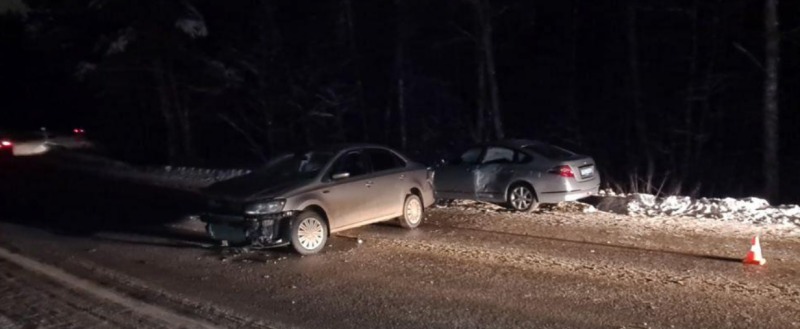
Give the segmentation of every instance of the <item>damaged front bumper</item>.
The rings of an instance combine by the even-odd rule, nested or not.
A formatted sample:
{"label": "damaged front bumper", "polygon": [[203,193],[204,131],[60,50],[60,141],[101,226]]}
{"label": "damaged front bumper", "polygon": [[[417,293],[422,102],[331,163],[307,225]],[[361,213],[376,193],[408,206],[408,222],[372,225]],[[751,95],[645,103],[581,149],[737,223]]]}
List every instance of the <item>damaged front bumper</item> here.
{"label": "damaged front bumper", "polygon": [[291,219],[294,214],[293,212],[283,212],[276,214],[253,216],[229,215],[208,213],[201,215],[201,220],[206,223],[206,231],[212,239],[238,244],[248,244],[259,246],[267,247],[288,245],[290,241],[287,234]]}

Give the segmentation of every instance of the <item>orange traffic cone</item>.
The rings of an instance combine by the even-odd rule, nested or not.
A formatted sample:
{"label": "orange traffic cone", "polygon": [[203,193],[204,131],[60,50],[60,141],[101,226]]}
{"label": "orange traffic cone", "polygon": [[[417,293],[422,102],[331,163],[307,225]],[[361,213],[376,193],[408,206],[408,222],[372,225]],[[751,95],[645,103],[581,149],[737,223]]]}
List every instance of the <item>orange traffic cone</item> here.
{"label": "orange traffic cone", "polygon": [[759,237],[755,236],[751,242],[751,247],[749,251],[743,260],[743,263],[747,264],[758,265],[762,265],[766,263],[766,259],[763,258],[759,241]]}

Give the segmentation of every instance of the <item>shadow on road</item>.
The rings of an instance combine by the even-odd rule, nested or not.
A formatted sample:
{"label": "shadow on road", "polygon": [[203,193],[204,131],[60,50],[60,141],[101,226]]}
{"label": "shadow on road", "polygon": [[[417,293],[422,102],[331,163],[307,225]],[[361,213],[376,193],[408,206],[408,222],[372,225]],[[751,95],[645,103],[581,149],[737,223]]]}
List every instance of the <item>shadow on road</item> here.
{"label": "shadow on road", "polygon": [[99,232],[112,232],[131,233],[192,243],[211,243],[210,239],[191,231],[182,230],[167,226],[183,219],[188,215],[196,213],[204,204],[203,198],[196,193],[105,178],[93,174],[67,169],[48,163],[44,157],[26,157],[0,162],[0,220],[49,230],[59,234],[89,236]]}

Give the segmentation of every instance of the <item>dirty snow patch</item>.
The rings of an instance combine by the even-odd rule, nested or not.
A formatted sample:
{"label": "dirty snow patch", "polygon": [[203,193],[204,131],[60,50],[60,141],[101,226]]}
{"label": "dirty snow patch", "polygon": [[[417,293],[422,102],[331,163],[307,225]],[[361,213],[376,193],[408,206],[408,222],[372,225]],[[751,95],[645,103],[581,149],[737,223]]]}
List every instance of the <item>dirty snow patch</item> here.
{"label": "dirty snow patch", "polygon": [[251,173],[249,169],[230,168],[226,169],[190,167],[160,166],[151,166],[147,167],[134,165],[93,154],[63,150],[51,153],[51,159],[58,161],[60,165],[82,171],[89,172],[103,176],[111,177],[148,184],[188,190],[195,190],[204,188],[214,183],[245,175]]}
{"label": "dirty snow patch", "polygon": [[620,214],[653,217],[675,216],[690,217],[701,219],[711,219],[723,221],[735,221],[754,224],[791,224],[800,226],[800,205],[786,205],[772,206],[766,200],[754,197],[738,199],[732,198],[693,198],[685,196],[678,196],[658,197],[648,194],[613,195],[607,192],[601,192],[601,198],[597,206],[599,210]]}
{"label": "dirty snow patch", "polygon": [[[469,200],[455,199],[457,200],[450,200],[442,201],[437,204],[437,208],[458,208],[463,210],[483,213],[494,212],[504,212],[513,213],[514,211],[505,207],[491,203]],[[553,212],[576,213],[590,213],[598,211],[595,207],[589,204],[581,202],[561,202],[556,204],[542,204],[534,212],[538,213]]]}

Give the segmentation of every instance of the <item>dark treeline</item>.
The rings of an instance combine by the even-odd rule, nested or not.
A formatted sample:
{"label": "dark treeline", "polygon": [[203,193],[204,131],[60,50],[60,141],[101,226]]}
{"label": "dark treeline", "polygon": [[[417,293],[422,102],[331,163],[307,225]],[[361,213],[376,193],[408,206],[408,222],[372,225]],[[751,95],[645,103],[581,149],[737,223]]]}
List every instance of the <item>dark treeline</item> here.
{"label": "dark treeline", "polygon": [[371,1],[351,0],[288,1],[22,0],[22,9],[7,11],[0,20],[3,127],[83,126],[117,156],[135,161],[183,164],[226,165],[260,162],[279,152],[333,142],[369,141],[394,146],[428,163],[470,143],[505,138],[539,138],[595,157],[609,184],[646,191],[714,196],[775,195],[779,181],[783,201],[800,196],[795,168],[800,168],[800,136],[793,132],[800,104],[797,97],[800,48],[800,2],[769,0],[644,1],[414,0]]}

